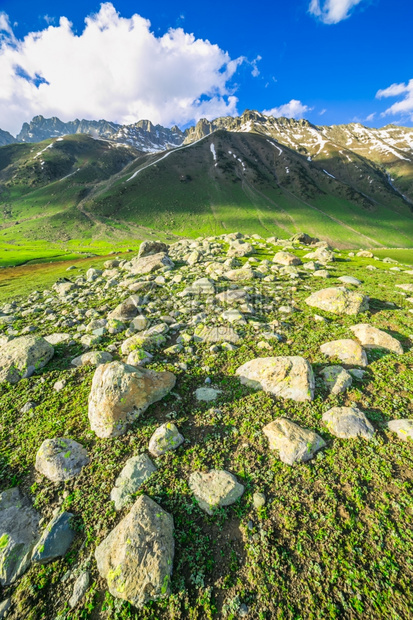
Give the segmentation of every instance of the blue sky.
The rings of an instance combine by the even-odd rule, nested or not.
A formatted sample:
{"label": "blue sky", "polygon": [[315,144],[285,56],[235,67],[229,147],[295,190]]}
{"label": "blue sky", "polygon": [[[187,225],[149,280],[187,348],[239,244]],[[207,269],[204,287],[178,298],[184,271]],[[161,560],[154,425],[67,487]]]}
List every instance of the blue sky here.
{"label": "blue sky", "polygon": [[413,50],[412,41],[413,7],[410,0],[294,0],[265,3],[209,1],[206,5],[183,0],[179,3],[117,0],[111,3],[42,0],[32,3],[15,0],[0,0],[0,127],[14,133],[35,114],[55,115],[66,121],[76,117],[101,118],[117,122],[131,122],[144,118],[169,126],[175,123],[183,127],[203,116],[213,118],[220,115],[241,113],[248,108],[278,115],[304,117],[316,124],[348,123],[356,120],[368,126],[381,126],[391,123],[413,126]]}

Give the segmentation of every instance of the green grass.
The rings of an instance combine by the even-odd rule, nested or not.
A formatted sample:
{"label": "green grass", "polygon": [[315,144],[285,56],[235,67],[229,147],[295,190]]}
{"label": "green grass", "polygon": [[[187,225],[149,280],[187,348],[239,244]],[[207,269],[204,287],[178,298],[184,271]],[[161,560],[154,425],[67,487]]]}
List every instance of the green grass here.
{"label": "green grass", "polygon": [[[257,346],[262,337],[251,325],[242,329],[243,343],[237,350],[211,353],[207,344],[196,345],[192,354],[185,350],[170,357],[157,351],[150,368],[173,371],[177,376],[176,392],[149,408],[134,424],[129,434],[113,439],[98,439],[90,430],[86,409],[94,370],[86,368],[70,370],[70,359],[80,352],[80,346],[58,346],[51,362],[34,376],[14,386],[0,385],[0,489],[19,484],[42,513],[48,515],[57,502],[76,516],[77,537],[66,557],[45,566],[32,566],[22,579],[4,591],[3,598],[11,595],[17,616],[34,620],[65,614],[67,620],[93,619],[100,616],[114,619],[177,620],[213,618],[237,619],[240,603],[247,604],[252,618],[289,620],[409,618],[412,610],[413,538],[411,447],[386,429],[388,419],[413,417],[413,316],[410,305],[394,285],[411,281],[411,277],[372,259],[356,258],[334,262],[333,276],[351,274],[362,280],[361,290],[371,297],[370,310],[361,316],[338,317],[306,306],[304,300],[312,291],[335,283],[310,277],[294,282],[282,277],[275,283],[260,283],[261,299],[255,319],[263,324],[281,317],[282,342],[268,341],[272,348],[268,353]],[[156,427],[171,418],[188,441],[175,451],[157,459],[158,472],[140,488],[174,516],[176,548],[171,597],[138,610],[108,594],[97,572],[93,556],[94,549],[127,511],[118,516],[109,500],[110,490],[126,459],[147,450],[148,442]],[[234,375],[236,368],[247,360],[265,355],[301,355],[310,360],[316,373],[327,364],[318,347],[326,341],[351,336],[350,326],[361,321],[386,329],[402,342],[406,354],[400,357],[375,350],[369,351],[369,364],[364,382],[354,381],[352,388],[342,395],[330,397],[317,377],[316,400],[304,403],[280,400],[244,387]],[[318,432],[328,445],[309,463],[290,467],[280,462],[277,453],[269,450],[261,427],[281,415]],[[43,439],[55,436],[69,436],[87,447],[91,462],[76,479],[57,486],[34,472],[34,456]],[[235,474],[246,490],[237,503],[209,517],[198,508],[187,485],[191,471],[224,468]],[[373,441],[334,439],[321,422],[321,414],[334,405],[355,405],[365,411],[376,430]],[[67,605],[74,581],[62,581],[63,574],[82,565],[92,572],[91,587],[78,609],[70,611]],[[194,400],[193,391],[203,385],[207,376],[221,393],[214,406]],[[102,298],[89,297],[90,305],[100,310],[105,303],[114,308],[118,300],[109,289]],[[168,288],[157,302],[157,310],[166,314],[175,305]],[[294,299],[300,311],[282,318],[276,308]],[[256,491],[265,492],[267,504],[257,511],[252,506],[252,495]],[[110,343],[121,343],[124,335],[106,336],[97,347],[103,349]],[[20,408],[29,399],[39,403],[34,413],[20,414]],[[58,393],[53,384],[64,377],[68,384]],[[57,328],[40,322],[40,333],[46,334]],[[314,323],[313,313],[325,315],[328,323]],[[18,323],[20,329],[34,320],[29,316]],[[272,257],[273,252],[259,252],[258,258]],[[379,269],[370,273],[365,266],[374,263]],[[184,371],[175,364],[186,362],[189,367]]]}

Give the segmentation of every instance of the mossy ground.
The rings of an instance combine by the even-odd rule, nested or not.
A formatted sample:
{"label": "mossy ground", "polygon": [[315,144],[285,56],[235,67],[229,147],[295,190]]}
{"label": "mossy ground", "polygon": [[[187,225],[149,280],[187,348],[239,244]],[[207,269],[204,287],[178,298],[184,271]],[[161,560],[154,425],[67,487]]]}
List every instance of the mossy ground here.
{"label": "mossy ground", "polygon": [[[356,258],[334,262],[333,276],[352,275],[362,279],[361,291],[371,296],[370,311],[360,316],[340,317],[309,308],[303,301],[311,292],[337,282],[308,277],[298,282],[284,278],[264,285],[257,321],[282,320],[283,341],[269,340],[271,351],[259,350],[260,331],[251,326],[244,328],[242,345],[235,351],[210,352],[208,345],[198,344],[190,357],[184,352],[169,357],[158,351],[149,367],[175,372],[178,381],[173,393],[147,410],[124,436],[113,439],[98,439],[90,430],[87,415],[87,401],[94,370],[88,367],[70,371],[70,360],[81,351],[79,346],[57,346],[55,357],[43,370],[14,386],[0,385],[0,490],[19,484],[47,519],[57,504],[76,514],[78,536],[66,557],[45,566],[32,566],[17,584],[5,589],[0,598],[12,595],[16,618],[118,619],[171,619],[238,618],[241,603],[248,606],[251,619],[318,619],[351,618],[404,620],[412,616],[413,538],[413,494],[412,443],[403,442],[385,428],[388,419],[413,417],[413,315],[409,310],[413,307],[394,285],[411,282],[412,277],[375,260]],[[159,470],[140,488],[174,516],[176,549],[171,597],[138,610],[108,594],[95,566],[94,550],[127,510],[117,515],[108,495],[127,458],[147,450],[148,440],[159,424],[173,419],[186,441],[177,451],[156,459]],[[348,326],[365,321],[392,333],[404,346],[405,354],[401,357],[374,350],[368,353],[370,363],[365,378],[342,395],[330,397],[318,379],[315,400],[307,403],[279,400],[242,386],[234,375],[235,369],[250,358],[271,355],[301,355],[310,360],[316,373],[327,363],[318,348],[324,342],[351,335]],[[277,453],[270,451],[261,427],[281,415],[318,432],[328,444],[312,461],[291,467],[280,462]],[[89,451],[90,463],[75,480],[60,484],[51,483],[34,471],[35,453],[44,439],[63,435],[81,442]],[[245,493],[235,505],[221,509],[211,518],[199,509],[188,487],[188,475],[196,469],[226,468],[245,485]],[[335,405],[355,405],[364,410],[377,431],[372,441],[333,438],[321,423],[322,412]],[[81,563],[91,569],[92,585],[80,606],[71,612],[67,604],[74,583],[61,578]],[[193,391],[203,385],[207,376],[221,393],[214,405],[195,401]],[[275,309],[293,298],[300,311],[283,317]],[[253,508],[252,495],[256,491],[265,492],[267,504],[257,511]],[[98,348],[123,341],[121,334],[103,339]],[[19,413],[28,399],[39,403],[34,412]],[[64,377],[68,384],[58,393],[53,384]],[[314,313],[327,317],[328,323],[314,322]],[[379,268],[371,272],[365,268],[370,262]],[[175,363],[186,362],[187,370],[178,369]],[[166,310],[172,306],[174,299],[164,300]],[[41,333],[54,331],[49,324]],[[117,301],[107,299],[113,308]]]}

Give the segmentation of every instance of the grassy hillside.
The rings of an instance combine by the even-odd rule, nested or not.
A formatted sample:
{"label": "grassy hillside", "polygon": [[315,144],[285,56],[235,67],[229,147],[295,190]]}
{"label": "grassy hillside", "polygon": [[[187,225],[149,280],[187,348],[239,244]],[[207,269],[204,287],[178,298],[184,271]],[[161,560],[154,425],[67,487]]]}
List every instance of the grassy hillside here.
{"label": "grassy hillside", "polygon": [[37,257],[59,257],[69,249],[100,253],[109,251],[110,246],[124,250],[137,241],[154,236],[171,240],[176,236],[216,235],[234,231],[286,238],[296,232],[304,230],[339,247],[413,247],[413,222],[412,207],[392,185],[383,166],[355,152],[350,156],[333,145],[314,158],[285,146],[260,134],[217,131],[198,142],[165,153],[143,154],[130,147],[78,135],[48,140],[38,144],[14,144],[0,148],[0,235],[1,265],[14,264]]}

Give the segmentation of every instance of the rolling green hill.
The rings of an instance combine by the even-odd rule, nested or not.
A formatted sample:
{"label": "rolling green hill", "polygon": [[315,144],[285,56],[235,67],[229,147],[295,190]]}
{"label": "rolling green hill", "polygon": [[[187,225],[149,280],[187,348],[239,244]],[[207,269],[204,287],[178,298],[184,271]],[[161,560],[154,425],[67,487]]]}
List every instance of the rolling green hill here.
{"label": "rolling green hill", "polygon": [[107,244],[126,246],[153,235],[171,239],[175,236],[217,235],[234,231],[286,238],[301,230],[341,247],[413,247],[413,166],[410,157],[410,134],[392,134],[391,147],[377,134],[365,136],[357,126],[332,127],[326,132],[303,121],[280,119],[272,124],[258,122],[252,112],[241,117],[244,124],[216,122],[216,126],[199,125],[197,131],[188,132],[188,143],[169,151],[147,154],[125,145],[80,134],[50,139],[40,143],[11,144],[0,148],[0,245],[6,249],[24,247],[35,242],[40,249],[71,248],[86,251],[99,251],[99,246]]}

